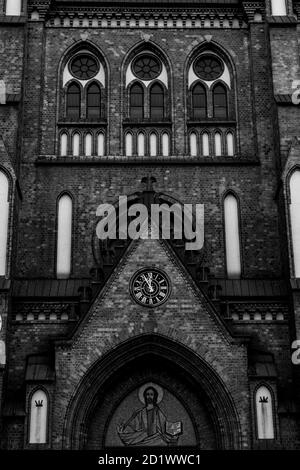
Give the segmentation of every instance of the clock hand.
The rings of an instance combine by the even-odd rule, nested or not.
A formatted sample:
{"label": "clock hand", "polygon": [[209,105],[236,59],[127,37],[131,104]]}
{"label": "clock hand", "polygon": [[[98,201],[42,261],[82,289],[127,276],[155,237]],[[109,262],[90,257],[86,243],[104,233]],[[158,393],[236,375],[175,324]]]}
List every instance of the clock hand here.
{"label": "clock hand", "polygon": [[151,279],[152,275],[149,280],[144,274],[143,277],[147,284],[151,293],[155,290],[152,288],[151,281]]}

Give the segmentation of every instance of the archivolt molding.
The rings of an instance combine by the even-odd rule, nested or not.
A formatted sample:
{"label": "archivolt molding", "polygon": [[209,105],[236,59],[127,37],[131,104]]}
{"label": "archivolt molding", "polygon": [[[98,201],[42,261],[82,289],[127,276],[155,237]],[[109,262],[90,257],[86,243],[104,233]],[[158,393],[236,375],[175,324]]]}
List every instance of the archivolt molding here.
{"label": "archivolt molding", "polygon": [[[215,430],[218,441],[218,447],[224,449],[241,449],[241,433],[238,415],[235,405],[226,387],[221,378],[205,361],[189,349],[179,343],[159,335],[143,335],[125,342],[112,350],[90,368],[83,378],[68,406],[64,423],[64,430],[63,449],[83,449],[85,434],[84,428],[95,400],[100,390],[104,390],[114,374],[119,374],[126,365],[136,360],[147,361],[157,357],[178,367],[194,381],[196,388],[200,387],[211,403],[212,418],[215,425]],[[220,432],[221,428],[225,432]]]}

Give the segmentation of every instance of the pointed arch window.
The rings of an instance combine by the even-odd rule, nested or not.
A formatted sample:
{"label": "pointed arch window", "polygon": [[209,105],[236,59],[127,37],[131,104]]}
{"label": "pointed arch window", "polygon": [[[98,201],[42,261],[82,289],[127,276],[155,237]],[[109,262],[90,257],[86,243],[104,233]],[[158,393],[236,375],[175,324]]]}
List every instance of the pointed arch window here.
{"label": "pointed arch window", "polygon": [[133,137],[131,133],[129,132],[126,133],[125,142],[125,150],[126,156],[132,156],[133,154]]}
{"label": "pointed arch window", "polygon": [[162,135],[162,155],[165,156],[169,156],[170,152],[170,143],[169,134],[166,132],[165,131]]}
{"label": "pointed arch window", "polygon": [[196,120],[197,119],[206,118],[207,116],[207,96],[206,91],[204,86],[198,83],[193,89],[192,94],[192,118]]}
{"label": "pointed arch window", "polygon": [[269,389],[266,386],[262,386],[257,389],[255,397],[256,414],[257,424],[257,439],[274,439],[275,435],[274,428],[273,405],[272,395]]}
{"label": "pointed arch window", "polygon": [[138,152],[138,156],[144,156],[145,154],[145,134],[143,132],[139,132],[138,135],[137,142]]}
{"label": "pointed arch window", "polygon": [[154,132],[150,134],[150,156],[157,156],[157,136]]}
{"label": "pointed arch window", "polygon": [[290,179],[290,218],[291,222],[292,242],[293,253],[294,267],[294,274],[296,278],[300,278],[300,170],[295,170],[292,175]]}
{"label": "pointed arch window", "polygon": [[79,156],[80,154],[80,136],[78,132],[77,132],[73,134],[72,139],[72,152],[73,156]]}
{"label": "pointed arch window", "polygon": [[59,198],[58,205],[58,212],[57,216],[58,220],[57,229],[57,260],[56,264],[57,276],[58,279],[66,279],[70,276],[71,270],[71,261],[72,239],[72,198],[68,194],[64,194]]}
{"label": "pointed arch window", "polygon": [[60,137],[60,155],[63,156],[67,156],[68,152],[68,134],[65,132],[63,132]]}
{"label": "pointed arch window", "polygon": [[232,132],[228,132],[226,136],[227,154],[229,156],[234,156],[234,139],[233,134]]}
{"label": "pointed arch window", "polygon": [[140,84],[136,83],[131,87],[130,92],[130,115],[131,119],[143,119],[144,117],[144,92],[143,88]]}
{"label": "pointed arch window", "polygon": [[38,390],[33,393],[30,402],[30,413],[29,436],[29,444],[45,444],[47,441],[48,414],[48,398],[46,394],[43,390]]}
{"label": "pointed arch window", "polygon": [[215,118],[225,119],[229,116],[228,115],[227,91],[225,86],[219,83],[214,87],[213,92],[213,113]]}
{"label": "pointed arch window", "polygon": [[164,92],[163,88],[160,84],[156,83],[151,87],[150,92],[150,115],[151,119],[155,120],[159,120],[164,118]]}
{"label": "pointed arch window", "polygon": [[96,83],[92,83],[87,89],[87,118],[90,120],[96,120],[101,118],[101,92],[100,87]]}
{"label": "pointed arch window", "polygon": [[190,155],[193,156],[197,156],[198,152],[197,137],[196,133],[194,132],[193,131],[190,135]]}
{"label": "pointed arch window", "polygon": [[9,182],[8,178],[4,172],[0,170],[0,276],[6,275],[6,268],[8,241],[8,234],[9,212]]}
{"label": "pointed arch window", "polygon": [[241,264],[240,241],[240,237],[239,214],[238,202],[236,198],[233,194],[229,194],[225,197],[224,204],[225,235],[226,256],[227,276],[232,279],[236,278],[240,278],[241,274]]}
{"label": "pointed arch window", "polygon": [[66,113],[68,118],[72,120],[79,119],[80,117],[80,111],[81,97],[80,86],[75,83],[73,83],[68,86],[67,93]]}
{"label": "pointed arch window", "polygon": [[105,152],[105,141],[104,134],[105,133],[101,132],[98,134],[97,141],[97,155],[100,156],[104,156]]}
{"label": "pointed arch window", "polygon": [[207,132],[203,132],[201,137],[202,145],[202,155],[205,156],[209,156],[210,154],[210,142],[209,135]]}

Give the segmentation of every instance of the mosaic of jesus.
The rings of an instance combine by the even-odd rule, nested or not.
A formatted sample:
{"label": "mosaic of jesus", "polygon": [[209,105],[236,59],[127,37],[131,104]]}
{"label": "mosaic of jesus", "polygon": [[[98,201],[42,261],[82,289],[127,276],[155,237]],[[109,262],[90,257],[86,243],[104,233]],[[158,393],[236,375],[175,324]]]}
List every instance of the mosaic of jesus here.
{"label": "mosaic of jesus", "polygon": [[172,422],[168,421],[167,417],[161,409],[159,404],[163,399],[164,393],[161,387],[151,382],[140,387],[138,395],[143,407],[137,410],[133,411],[128,420],[122,423],[117,426],[117,432],[120,439],[125,446],[176,446],[179,437],[183,432],[183,427],[181,421]]}

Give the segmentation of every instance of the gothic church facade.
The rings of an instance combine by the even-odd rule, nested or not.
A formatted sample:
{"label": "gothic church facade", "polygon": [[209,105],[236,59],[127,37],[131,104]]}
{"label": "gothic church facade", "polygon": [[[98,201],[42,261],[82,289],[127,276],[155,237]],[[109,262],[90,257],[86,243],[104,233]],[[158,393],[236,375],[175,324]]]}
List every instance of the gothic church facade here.
{"label": "gothic church facade", "polygon": [[[300,449],[300,372],[295,343],[300,337],[300,111],[298,87],[300,83],[299,24],[300,4],[299,0],[204,0],[168,1],[0,0],[0,435],[1,449],[101,449],[111,447],[193,447],[200,449]],[[129,210],[137,203],[149,208],[155,203],[170,209],[173,204],[203,204],[202,223],[203,241],[196,250],[189,250],[184,239],[154,237],[99,240],[97,208],[103,203],[114,206],[117,222],[123,216],[118,206],[119,196],[126,196]]]}

